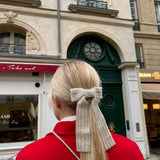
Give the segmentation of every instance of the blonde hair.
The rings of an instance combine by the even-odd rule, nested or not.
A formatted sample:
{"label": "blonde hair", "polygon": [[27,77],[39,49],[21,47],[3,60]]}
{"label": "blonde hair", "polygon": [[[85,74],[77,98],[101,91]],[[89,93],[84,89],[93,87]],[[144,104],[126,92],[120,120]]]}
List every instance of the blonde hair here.
{"label": "blonde hair", "polygon": [[[50,104],[53,104],[53,93],[64,103],[68,106],[73,107],[73,109],[76,109],[76,104],[72,102],[71,103],[70,93],[70,89],[73,88],[77,88],[90,89],[94,87],[99,87],[101,84],[100,78],[99,78],[98,74],[94,68],[88,64],[82,61],[74,60],[70,60],[57,69],[51,81],[51,83],[49,93],[49,98]],[[80,153],[80,159],[83,160],[106,160],[106,153],[101,139],[99,133],[94,115],[93,111],[92,110],[90,106],[90,116],[89,114],[90,119],[91,139],[91,151],[90,153],[86,153],[84,152]],[[87,100],[90,102],[90,99]]]}

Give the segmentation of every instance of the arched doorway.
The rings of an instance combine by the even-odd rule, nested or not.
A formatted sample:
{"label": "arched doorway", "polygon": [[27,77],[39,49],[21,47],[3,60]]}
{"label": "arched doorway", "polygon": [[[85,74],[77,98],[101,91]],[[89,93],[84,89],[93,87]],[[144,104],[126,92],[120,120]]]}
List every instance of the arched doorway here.
{"label": "arched doorway", "polygon": [[100,104],[100,108],[104,115],[107,123],[108,124],[110,129],[119,134],[126,136],[125,122],[124,111],[122,89],[121,70],[118,69],[118,66],[121,62],[118,54],[114,47],[97,35],[95,34],[90,34],[92,35],[87,35],[79,37],[72,42],[69,47],[67,53],[67,58],[70,59],[80,59],[92,65],[98,72],[102,81],[103,91],[103,98]]}

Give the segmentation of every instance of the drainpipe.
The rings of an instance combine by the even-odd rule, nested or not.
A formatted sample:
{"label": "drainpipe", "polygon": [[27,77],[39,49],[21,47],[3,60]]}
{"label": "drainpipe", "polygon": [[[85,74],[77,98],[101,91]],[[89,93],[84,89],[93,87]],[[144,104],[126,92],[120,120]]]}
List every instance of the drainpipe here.
{"label": "drainpipe", "polygon": [[61,57],[61,29],[60,16],[60,0],[57,0],[57,17],[58,31],[58,56]]}

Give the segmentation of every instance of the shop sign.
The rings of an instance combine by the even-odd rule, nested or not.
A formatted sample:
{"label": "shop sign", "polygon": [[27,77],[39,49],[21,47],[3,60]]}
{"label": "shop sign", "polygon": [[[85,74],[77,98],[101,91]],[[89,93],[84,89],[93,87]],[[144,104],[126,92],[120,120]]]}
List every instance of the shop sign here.
{"label": "shop sign", "polygon": [[139,76],[141,80],[141,82],[160,82],[160,71],[152,70],[148,70],[140,69],[139,74]]}
{"label": "shop sign", "polygon": [[41,64],[27,64],[23,63],[25,64],[7,63],[0,63],[0,71],[4,71],[17,72],[48,72],[52,73],[56,71],[56,69],[60,66],[56,65],[52,65],[48,64],[49,65]]}
{"label": "shop sign", "polygon": [[0,114],[0,119],[9,119],[10,118],[10,114]]}

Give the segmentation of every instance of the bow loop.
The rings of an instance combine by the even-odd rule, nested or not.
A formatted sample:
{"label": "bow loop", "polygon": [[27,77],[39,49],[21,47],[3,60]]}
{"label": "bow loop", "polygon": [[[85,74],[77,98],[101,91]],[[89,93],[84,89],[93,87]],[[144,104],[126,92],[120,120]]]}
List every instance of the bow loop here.
{"label": "bow loop", "polygon": [[73,102],[79,101],[82,97],[89,98],[93,98],[102,99],[102,87],[95,87],[91,89],[76,88],[70,89],[71,99],[72,103]]}

